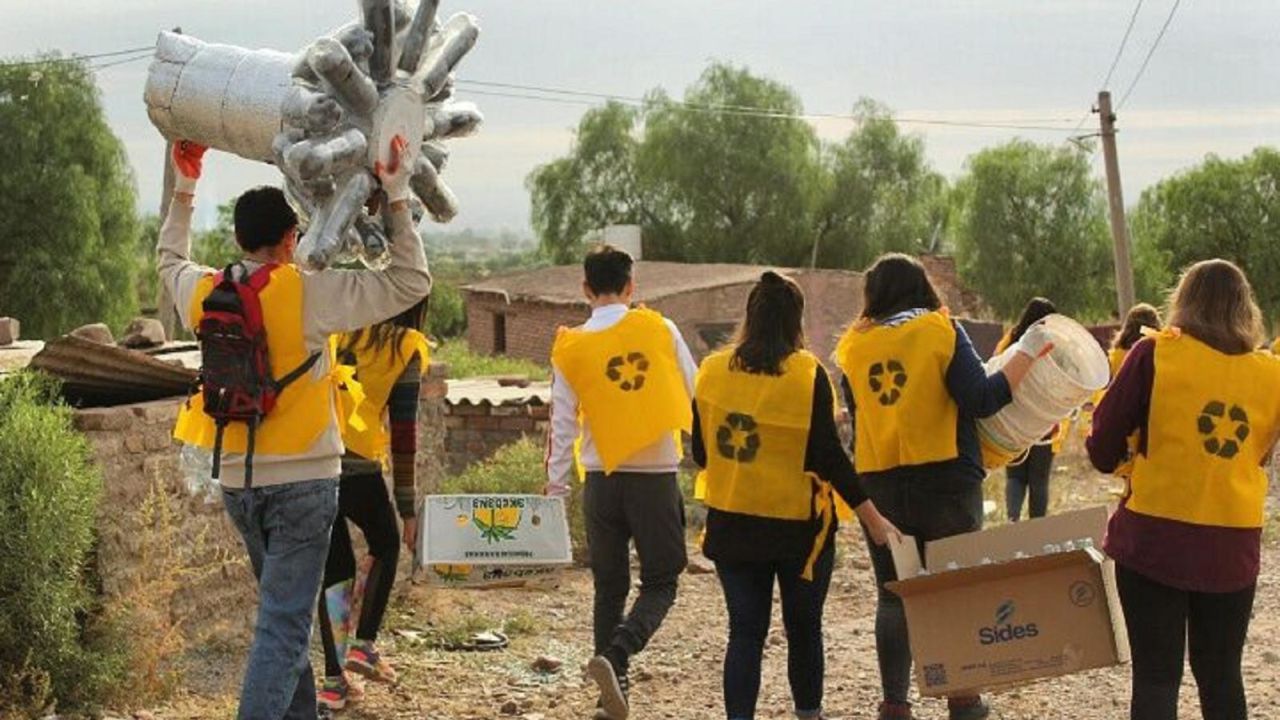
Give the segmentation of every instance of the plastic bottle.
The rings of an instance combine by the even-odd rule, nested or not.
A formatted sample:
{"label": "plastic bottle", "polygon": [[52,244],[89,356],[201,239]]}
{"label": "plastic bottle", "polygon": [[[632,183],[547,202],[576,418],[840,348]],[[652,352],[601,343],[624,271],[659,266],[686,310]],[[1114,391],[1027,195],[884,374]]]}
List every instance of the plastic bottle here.
{"label": "plastic bottle", "polygon": [[183,445],[180,451],[180,471],[185,486],[191,497],[201,498],[207,505],[219,501],[220,487],[218,482],[212,479],[212,453],[206,449],[191,445]]}

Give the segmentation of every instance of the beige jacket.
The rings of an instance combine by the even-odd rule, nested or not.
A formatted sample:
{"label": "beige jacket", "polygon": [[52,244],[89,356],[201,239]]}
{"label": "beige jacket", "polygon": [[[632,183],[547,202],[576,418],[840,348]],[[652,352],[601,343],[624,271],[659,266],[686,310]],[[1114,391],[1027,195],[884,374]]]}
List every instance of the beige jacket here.
{"label": "beige jacket", "polygon": [[[391,215],[391,265],[384,271],[354,270],[328,270],[303,274],[303,322],[305,342],[309,350],[323,353],[311,372],[319,379],[331,370],[325,352],[330,334],[352,331],[396,316],[429,294],[432,283],[421,241],[407,209]],[[158,249],[158,268],[161,281],[169,289],[184,327],[192,329],[188,313],[199,279],[216,271],[190,260],[190,229],[193,206],[175,196],[160,234]],[[334,412],[334,420],[309,449],[300,455],[269,455],[254,453],[254,487],[339,477],[344,448]],[[226,488],[243,488],[244,455],[227,452],[222,457],[221,483]],[[256,264],[246,263],[251,270]]]}

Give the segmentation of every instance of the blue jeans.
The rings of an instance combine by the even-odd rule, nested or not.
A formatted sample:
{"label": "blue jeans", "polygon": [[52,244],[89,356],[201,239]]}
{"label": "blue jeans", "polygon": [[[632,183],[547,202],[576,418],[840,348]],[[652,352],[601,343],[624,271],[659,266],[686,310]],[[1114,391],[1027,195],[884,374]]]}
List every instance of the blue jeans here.
{"label": "blue jeans", "polygon": [[223,499],[227,512],[242,537],[258,582],[259,604],[256,626],[241,692],[238,720],[315,720],[317,716],[316,692],[309,654],[312,616],[321,582],[332,527],[337,511],[338,479],[332,478],[245,489],[223,489]]}
{"label": "blue jeans", "polygon": [[807,557],[788,562],[731,563],[717,562],[716,569],[724,592],[730,624],[723,679],[726,715],[731,720],[754,718],[761,680],[762,655],[770,624],[775,577],[780,588],[782,617],[787,639],[788,675],[797,718],[820,718],[823,695],[824,657],[822,615],[834,565],[834,545],[829,542],[815,564],[813,581],[806,581],[801,577]]}

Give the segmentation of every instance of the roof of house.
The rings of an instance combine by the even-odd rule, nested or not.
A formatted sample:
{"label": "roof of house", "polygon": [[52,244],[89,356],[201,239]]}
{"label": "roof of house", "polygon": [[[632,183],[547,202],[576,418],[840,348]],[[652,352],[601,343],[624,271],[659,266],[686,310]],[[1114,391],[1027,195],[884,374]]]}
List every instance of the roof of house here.
{"label": "roof of house", "polygon": [[[762,272],[770,268],[766,266],[733,264],[697,264],[641,260],[635,263],[633,274],[636,280],[635,301],[647,302],[687,292],[757,281]],[[548,267],[498,276],[466,285],[462,289],[476,293],[489,293],[503,295],[510,301],[522,300],[555,304],[587,304],[581,292],[582,276],[581,264]]]}
{"label": "roof of house", "polygon": [[[635,263],[636,302],[649,302],[684,293],[753,282],[766,270],[772,269],[794,277],[800,275],[860,276],[856,271],[833,269],[785,268],[757,265],[714,263],[704,264],[640,260]],[[507,302],[520,301],[567,305],[587,305],[581,291],[582,271],[580,264],[547,267],[495,276],[463,286],[463,290],[473,293],[502,295]],[[939,255],[926,255],[919,257],[947,305],[958,315],[973,317],[987,317],[990,313],[978,295],[962,285],[953,258]]]}
{"label": "roof of house", "polygon": [[525,405],[544,405],[550,403],[550,382],[531,382],[520,385],[505,384],[495,377],[482,377],[453,380],[448,380],[447,387],[446,403],[450,405],[458,405],[462,404],[500,406]]}

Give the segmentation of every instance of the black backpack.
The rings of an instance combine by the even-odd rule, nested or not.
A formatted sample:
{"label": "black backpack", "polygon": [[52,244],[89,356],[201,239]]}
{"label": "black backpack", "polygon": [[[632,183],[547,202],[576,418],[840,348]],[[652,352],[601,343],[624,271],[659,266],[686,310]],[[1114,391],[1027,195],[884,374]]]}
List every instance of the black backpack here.
{"label": "black backpack", "polygon": [[[195,331],[201,347],[202,368],[197,381],[204,400],[204,412],[214,420],[216,428],[213,456],[212,479],[219,479],[223,432],[230,422],[245,422],[248,427],[245,463],[245,488],[252,485],[252,462],[257,428],[274,407],[282,390],[311,369],[321,355],[314,352],[299,366],[278,380],[272,377],[265,326],[259,294],[266,286],[276,265],[268,264],[243,277],[248,271],[241,263],[234,263],[215,277],[213,290],[202,302],[202,317]],[[234,270],[238,265],[242,280],[237,280]]]}

